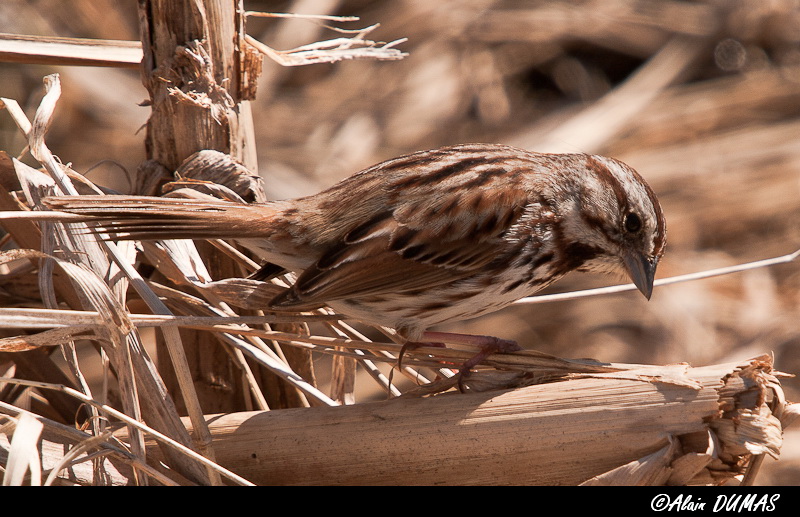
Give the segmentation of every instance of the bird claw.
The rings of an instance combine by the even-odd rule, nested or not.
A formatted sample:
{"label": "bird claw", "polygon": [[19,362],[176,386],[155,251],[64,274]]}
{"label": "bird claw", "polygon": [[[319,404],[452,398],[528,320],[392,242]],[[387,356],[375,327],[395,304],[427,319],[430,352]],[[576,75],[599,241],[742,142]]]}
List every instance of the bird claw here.
{"label": "bird claw", "polygon": [[[518,351],[523,349],[515,341],[502,339],[490,336],[470,335],[432,332],[426,332],[422,337],[436,339],[441,337],[443,341],[480,347],[480,352],[466,361],[460,366],[457,374],[459,390],[463,393],[467,390],[463,383],[464,378],[470,375],[472,369],[494,353],[506,353]],[[398,370],[402,365],[402,358],[406,351],[424,346],[442,347],[446,345],[442,342],[429,342],[406,342],[402,347],[398,357]]]}
{"label": "bird claw", "polygon": [[471,369],[479,364],[494,353],[508,353],[523,350],[515,341],[502,339],[489,336],[473,336],[479,338],[484,338],[486,342],[479,353],[463,363],[459,369],[458,376],[458,384],[460,392],[465,393],[464,378],[472,374]]}
{"label": "bird claw", "polygon": [[445,348],[445,344],[441,342],[430,343],[428,342],[416,342],[411,341],[404,343],[398,355],[397,369],[402,369],[402,359],[405,353],[409,350],[413,350],[422,347],[430,347]]}

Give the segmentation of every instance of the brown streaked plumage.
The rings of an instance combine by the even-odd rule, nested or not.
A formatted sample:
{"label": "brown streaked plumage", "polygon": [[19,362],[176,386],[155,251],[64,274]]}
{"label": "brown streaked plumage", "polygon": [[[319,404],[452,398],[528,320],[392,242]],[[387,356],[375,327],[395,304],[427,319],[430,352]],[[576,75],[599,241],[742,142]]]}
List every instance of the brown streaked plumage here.
{"label": "brown streaked plumage", "polygon": [[129,239],[202,238],[235,238],[270,263],[262,277],[286,269],[299,274],[296,284],[279,295],[265,308],[306,309],[327,305],[339,312],[369,323],[393,327],[409,341],[419,341],[430,326],[487,314],[532,294],[574,270],[625,270],[644,295],[650,298],[656,266],[664,251],[666,231],[664,216],[653,191],[633,169],[614,159],[582,154],[540,154],[501,145],[468,144],[420,152],[389,160],[364,170],[313,196],[255,205],[163,198],[120,196],[91,196],[47,198],[49,208],[85,215],[110,233]]}

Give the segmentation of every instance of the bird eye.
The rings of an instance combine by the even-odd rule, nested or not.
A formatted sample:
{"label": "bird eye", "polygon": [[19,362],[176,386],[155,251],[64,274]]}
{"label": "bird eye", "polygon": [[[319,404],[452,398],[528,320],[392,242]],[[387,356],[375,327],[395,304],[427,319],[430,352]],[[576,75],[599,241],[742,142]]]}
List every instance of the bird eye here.
{"label": "bird eye", "polygon": [[626,231],[630,233],[637,233],[642,227],[642,222],[640,217],[635,213],[630,212],[625,218],[624,225]]}

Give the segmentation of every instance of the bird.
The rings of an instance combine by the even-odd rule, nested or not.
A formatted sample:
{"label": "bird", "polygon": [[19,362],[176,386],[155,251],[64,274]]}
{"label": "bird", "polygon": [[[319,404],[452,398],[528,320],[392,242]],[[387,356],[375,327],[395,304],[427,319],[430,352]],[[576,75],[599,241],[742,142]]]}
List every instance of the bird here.
{"label": "bird", "polygon": [[[311,196],[255,204],[146,196],[102,195],[48,197],[43,201],[50,209],[82,215],[117,239],[233,239],[265,261],[256,278],[267,279],[288,271],[296,273],[297,281],[270,300],[265,310],[309,310],[326,306],[353,319],[395,329],[408,346],[434,342],[443,334],[428,330],[437,325],[478,317],[501,309],[548,286],[574,270],[626,274],[648,301],[651,297],[656,269],[666,246],[666,220],[654,191],[633,168],[614,158],[582,153],[544,154],[499,144],[476,143],[456,145],[412,153],[375,164]],[[460,367],[463,375],[492,353],[519,350],[516,342],[490,336],[468,336],[447,342],[476,345],[481,352]]]}

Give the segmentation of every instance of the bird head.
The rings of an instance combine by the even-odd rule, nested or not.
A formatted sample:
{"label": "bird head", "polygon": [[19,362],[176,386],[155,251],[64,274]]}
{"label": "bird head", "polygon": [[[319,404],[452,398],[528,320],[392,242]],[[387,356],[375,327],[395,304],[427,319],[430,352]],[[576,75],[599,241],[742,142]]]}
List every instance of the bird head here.
{"label": "bird head", "polygon": [[583,155],[585,171],[575,175],[574,194],[571,200],[571,215],[564,218],[564,232],[567,242],[574,243],[578,256],[583,255],[585,260],[576,268],[580,270],[615,272],[624,271],[645,297],[649,299],[652,293],[655,273],[666,244],[666,223],[660,204],[653,191],[634,169],[617,160],[600,156],[589,156]]}

